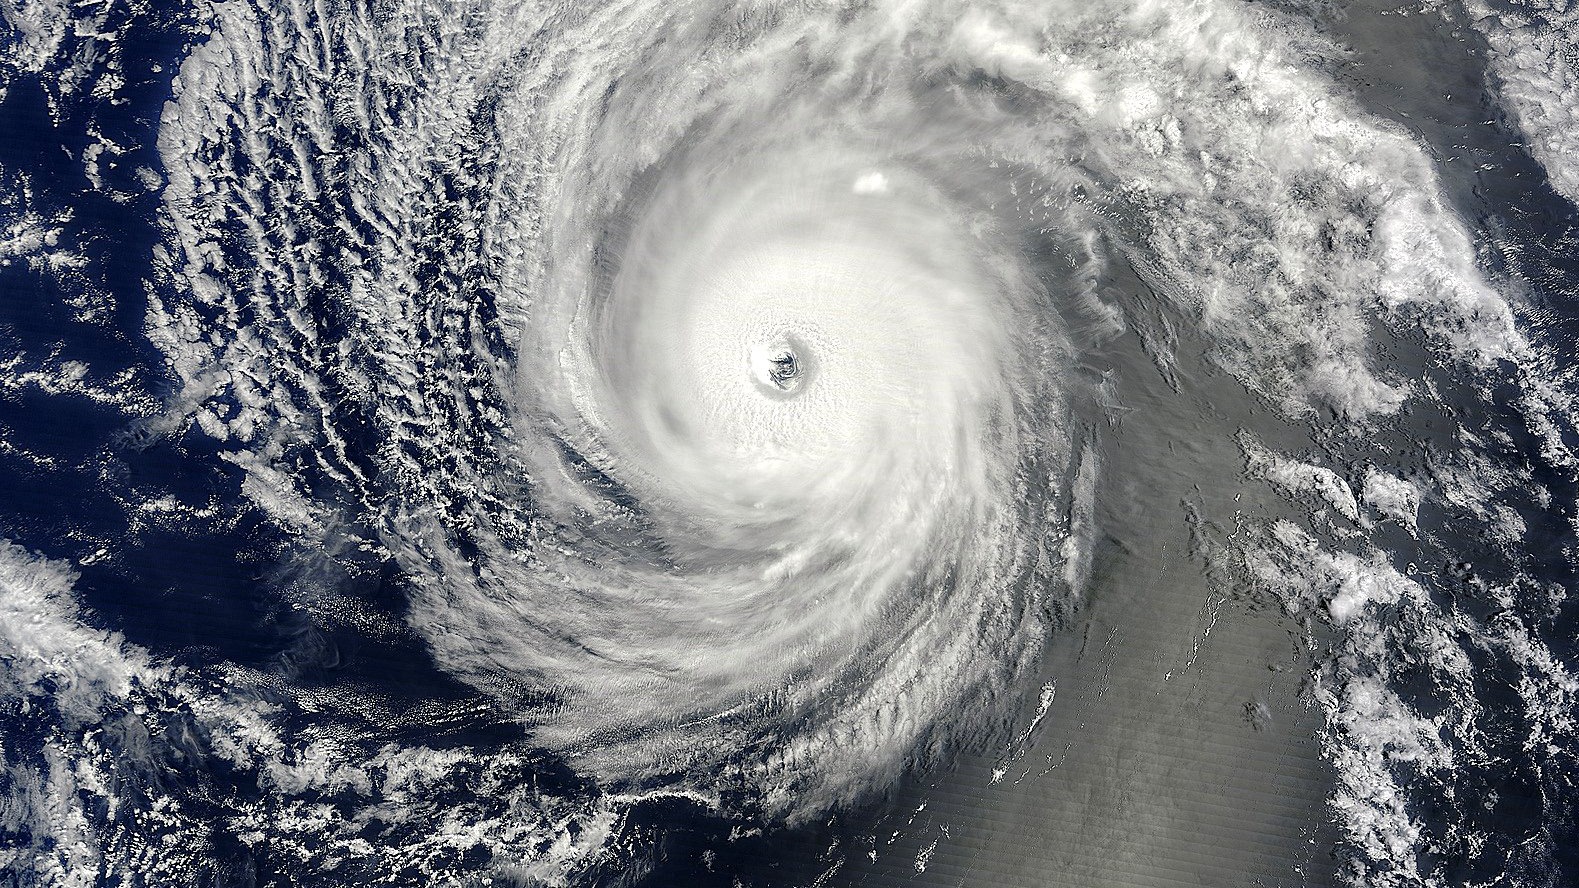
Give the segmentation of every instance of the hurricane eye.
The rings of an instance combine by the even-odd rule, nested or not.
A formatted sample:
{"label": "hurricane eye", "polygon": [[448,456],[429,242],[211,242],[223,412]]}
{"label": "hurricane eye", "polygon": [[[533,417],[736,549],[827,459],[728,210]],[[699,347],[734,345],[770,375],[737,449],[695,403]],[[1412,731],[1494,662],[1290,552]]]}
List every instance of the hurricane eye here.
{"label": "hurricane eye", "polygon": [[785,334],[752,348],[747,358],[750,373],[759,389],[768,395],[781,396],[795,394],[806,385],[811,375],[811,355],[804,342],[789,334]]}
{"label": "hurricane eye", "polygon": [[771,359],[769,374],[771,379],[782,388],[788,388],[801,373],[799,363],[793,352],[784,352]]}

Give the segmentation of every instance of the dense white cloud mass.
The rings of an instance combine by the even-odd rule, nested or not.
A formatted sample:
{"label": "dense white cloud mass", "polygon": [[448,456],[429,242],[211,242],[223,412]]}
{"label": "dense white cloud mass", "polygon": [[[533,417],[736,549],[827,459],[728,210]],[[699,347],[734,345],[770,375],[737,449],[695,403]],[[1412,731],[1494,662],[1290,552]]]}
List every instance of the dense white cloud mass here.
{"label": "dense white cloud mass", "polygon": [[1579,71],[1576,67],[1576,14],[1572,4],[1563,2],[1506,3],[1477,0],[1465,4],[1465,10],[1488,45],[1491,77],[1501,101],[1522,134],[1533,157],[1545,167],[1552,187],[1570,201],[1579,201],[1579,169],[1574,162],[1579,153]]}
{"label": "dense white cloud mass", "polygon": [[[1541,632],[1554,584],[1528,576],[1525,542],[1556,499],[1519,447],[1567,466],[1565,396],[1538,376],[1551,361],[1421,136],[1378,113],[1342,78],[1343,41],[1299,14],[1226,0],[856,3],[234,2],[205,3],[158,125],[159,234],[144,326],[173,383],[162,403],[94,384],[87,362],[5,365],[0,390],[82,394],[143,417],[146,434],[198,439],[238,472],[240,492],[310,565],[367,559],[399,576],[398,613],[334,591],[282,591],[314,622],[415,642],[473,699],[407,714],[375,695],[294,686],[287,672],[182,665],[112,632],[79,602],[71,569],[8,543],[0,552],[0,698],[39,720],[3,826],[31,830],[39,884],[81,884],[88,867],[180,878],[120,831],[190,846],[191,862],[227,839],[348,878],[456,879],[481,865],[528,884],[571,884],[640,841],[626,818],[651,799],[676,799],[755,829],[823,823],[960,749],[1028,749],[1055,699],[1043,656],[1101,584],[1105,563],[1143,550],[1123,521],[1178,512],[1202,575],[1276,611],[1315,660],[1305,700],[1320,711],[1344,876],[1356,884],[1451,884],[1435,857],[1493,841],[1454,794],[1463,767],[1492,759],[1507,735],[1476,671],[1505,668],[1539,769],[1561,765],[1578,684]],[[1530,44],[1480,12],[1500,90],[1558,191],[1573,191],[1554,29]],[[41,2],[7,9],[28,73],[54,71],[72,13]],[[400,731],[471,707],[521,732],[488,752],[404,739]],[[0,254],[44,271],[80,260],[51,241],[72,219],[25,212],[0,237]],[[1136,466],[1185,466],[1203,452],[1233,469],[1163,493],[1122,474]],[[196,805],[158,775],[222,767],[230,780]],[[1172,394],[1144,418],[1120,392],[1142,372]],[[1415,804],[1431,791],[1450,797],[1443,828]],[[1195,663],[1228,593],[1215,600],[1181,673]],[[81,157],[93,183],[116,152],[101,145]],[[1240,401],[1197,411],[1196,394],[1231,390]],[[538,785],[556,767],[573,787]],[[116,780],[148,792],[123,801]],[[110,748],[143,749],[124,766]]]}

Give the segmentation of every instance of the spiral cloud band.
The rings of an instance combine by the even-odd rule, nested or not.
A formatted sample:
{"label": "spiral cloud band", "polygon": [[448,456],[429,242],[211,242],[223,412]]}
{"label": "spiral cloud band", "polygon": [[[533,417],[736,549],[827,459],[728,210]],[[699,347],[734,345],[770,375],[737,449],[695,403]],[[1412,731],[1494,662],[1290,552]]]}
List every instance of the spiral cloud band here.
{"label": "spiral cloud band", "polygon": [[629,779],[690,772],[753,747],[771,751],[749,783],[807,814],[905,759],[938,720],[969,696],[986,701],[1033,652],[1046,629],[1045,583],[1030,572],[1060,543],[1053,516],[1070,447],[1061,429],[1058,384],[1069,350],[1047,318],[1057,307],[1014,269],[992,210],[941,192],[918,163],[836,144],[779,155],[703,125],[644,183],[638,175],[616,209],[593,207],[557,220],[549,293],[536,302],[522,352],[520,402],[532,501],[552,524],[525,565],[498,572],[502,596],[479,587],[465,607],[433,619],[469,627],[449,653],[466,666],[542,680],[559,698],[540,732],[604,774]]}
{"label": "spiral cloud band", "polygon": [[[1458,227],[1435,207],[1429,171],[1413,144],[1343,111],[1316,80],[1278,62],[1287,47],[1216,3],[1127,8],[895,6],[819,12],[774,6],[616,4],[546,15],[532,6],[480,5],[459,29],[426,29],[422,4],[334,23],[352,52],[328,62],[311,36],[258,44],[251,12],[221,5],[220,33],[188,61],[164,131],[173,170],[170,202],[198,312],[225,311],[224,245],[205,230],[213,189],[248,189],[240,152],[281,173],[243,202],[257,208],[256,328],[225,346],[231,366],[263,340],[300,363],[216,380],[176,308],[157,330],[201,397],[216,384],[233,386],[237,411],[205,420],[222,435],[246,438],[272,423],[268,448],[236,457],[254,471],[256,495],[289,520],[326,527],[338,521],[286,472],[309,411],[321,412],[320,487],[386,503],[382,543],[415,579],[410,618],[446,670],[524,709],[540,740],[617,785],[703,784],[707,790],[748,787],[770,809],[816,811],[939,742],[936,726],[993,719],[995,694],[1034,654],[1069,586],[1070,410],[1082,400],[1072,336],[1098,340],[1123,326],[1094,284],[1118,248],[1215,334],[1222,363],[1293,410],[1321,400],[1358,415],[1394,409],[1404,391],[1369,368],[1356,280],[1369,280],[1397,306],[1430,303],[1441,316],[1504,311],[1473,274],[1452,275]],[[299,285],[345,275],[329,313],[347,330],[342,367],[300,328]],[[339,458],[346,400],[359,401],[389,440],[370,466]],[[307,157],[359,145],[328,175],[225,133],[247,119]],[[1444,260],[1421,277],[1390,256],[1404,244]],[[1496,326],[1477,325],[1467,355],[1499,350]],[[1263,151],[1260,130],[1302,151]],[[263,81],[301,83],[285,96],[260,92]],[[1333,201],[1349,201],[1355,215],[1327,216]],[[1331,199],[1288,204],[1291,189]],[[328,233],[297,250],[306,228]],[[322,83],[297,71],[327,65]],[[261,221],[285,209],[284,230]]]}
{"label": "spiral cloud band", "polygon": [[[1110,481],[1137,513],[1180,510],[1104,474],[1102,442],[1129,408],[1111,395],[1121,366],[1159,376],[1169,433],[1124,440],[1137,464],[1164,464],[1182,451],[1228,453],[1360,528],[1369,515],[1336,470],[1274,457],[1243,414],[1188,399],[1224,376],[1268,424],[1320,417],[1342,435],[1370,431],[1442,391],[1429,373],[1466,378],[1531,354],[1417,136],[1369,110],[1330,74],[1344,50],[1297,14],[1220,0],[948,3],[549,3],[482,0],[333,4],[287,1],[206,5],[208,34],[183,61],[158,131],[167,183],[147,329],[178,383],[163,421],[200,430],[241,473],[244,495],[324,562],[394,565],[400,607],[387,610],[306,580],[288,591],[320,623],[418,640],[437,668],[545,752],[620,799],[680,793],[727,811],[801,822],[890,786],[908,763],[1002,734],[1037,688],[1041,655],[1090,575],[1093,514]],[[1268,521],[1267,552],[1238,553],[1265,589],[1315,564],[1381,566],[1380,551],[1316,560],[1288,528]],[[1350,800],[1351,835],[1379,860],[1409,856],[1406,806]],[[1414,531],[1430,492],[1386,453],[1366,453],[1369,490]],[[1193,558],[1216,520],[1239,529],[1238,498],[1215,518],[1187,509]],[[1361,632],[1369,599],[1351,593],[1326,610]],[[1425,356],[1414,369],[1380,354],[1392,333]],[[1191,479],[1196,493],[1245,480]]]}

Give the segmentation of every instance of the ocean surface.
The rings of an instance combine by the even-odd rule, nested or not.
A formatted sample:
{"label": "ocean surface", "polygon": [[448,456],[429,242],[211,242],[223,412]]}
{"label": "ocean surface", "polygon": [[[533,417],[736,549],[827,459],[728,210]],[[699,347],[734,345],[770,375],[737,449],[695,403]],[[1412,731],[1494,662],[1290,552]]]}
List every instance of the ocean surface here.
{"label": "ocean surface", "polygon": [[1556,0],[1387,3],[1115,0],[807,2],[444,0],[0,0],[0,886],[27,886],[1510,886],[1579,886],[1579,378],[1579,12]]}

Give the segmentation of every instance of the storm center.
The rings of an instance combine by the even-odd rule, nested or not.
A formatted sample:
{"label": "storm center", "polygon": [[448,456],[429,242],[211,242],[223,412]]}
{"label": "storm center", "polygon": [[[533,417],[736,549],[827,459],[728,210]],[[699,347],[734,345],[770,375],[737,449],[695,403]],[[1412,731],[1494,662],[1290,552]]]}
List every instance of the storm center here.
{"label": "storm center", "polygon": [[808,355],[803,346],[785,336],[753,348],[749,361],[752,373],[759,387],[770,394],[780,396],[792,394],[804,385],[809,375]]}

